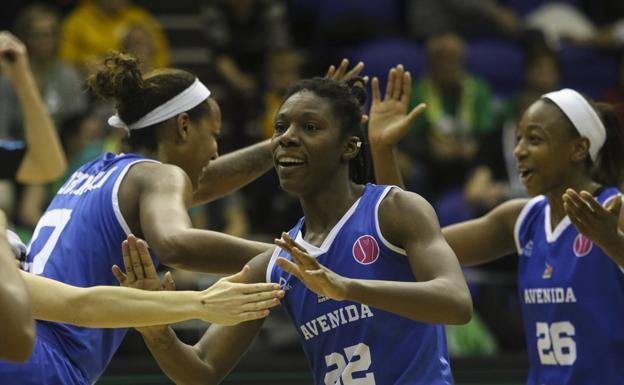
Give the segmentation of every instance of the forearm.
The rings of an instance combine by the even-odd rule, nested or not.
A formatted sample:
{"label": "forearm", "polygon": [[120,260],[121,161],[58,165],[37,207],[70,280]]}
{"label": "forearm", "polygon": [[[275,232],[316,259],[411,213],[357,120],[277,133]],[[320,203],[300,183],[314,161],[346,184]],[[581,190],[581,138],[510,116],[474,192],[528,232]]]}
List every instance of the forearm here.
{"label": "forearm", "polygon": [[163,251],[156,250],[161,262],[172,267],[188,270],[205,272],[230,274],[237,272],[255,256],[273,247],[273,245],[248,240],[213,231],[202,230],[189,228],[167,237],[162,243]]}
{"label": "forearm", "polygon": [[371,153],[374,166],[376,183],[386,185],[396,185],[400,187],[405,188],[402,176],[397,163],[394,147],[381,144],[373,144],[371,141]]}
{"label": "forearm", "polygon": [[7,240],[5,231],[0,231],[0,308],[4,309],[0,314],[0,324],[2,328],[0,335],[0,359],[21,362],[25,361],[29,356],[33,346],[35,335],[35,329],[26,287],[21,278]]}
{"label": "forearm", "polygon": [[201,310],[201,300],[198,293],[189,291],[173,292],[153,292],[121,287],[107,286],[99,286],[87,288],[75,287],[56,281],[24,272],[23,276],[27,285],[32,304],[33,314],[36,319],[66,323],[84,327],[105,328],[138,327],[173,323],[195,318],[199,318]]}
{"label": "forearm", "polygon": [[243,187],[257,178],[269,170],[273,164],[269,139],[256,144],[230,153],[218,158],[210,163],[203,174],[198,188],[193,195],[193,205],[197,205],[206,203],[224,196]]}
{"label": "forearm", "polygon": [[470,320],[472,312],[472,304],[470,295],[464,283],[458,284],[448,279],[439,278],[424,282],[405,282],[374,280],[349,280],[347,286],[347,300],[358,302],[415,320],[428,323],[451,324],[464,324]]}
{"label": "forearm", "polygon": [[141,333],[148,348],[160,367],[166,375],[178,385],[191,385],[196,384],[209,385],[218,383],[214,378],[214,373],[211,367],[200,358],[197,351],[191,346],[184,343],[179,340],[172,329],[168,327],[142,328]]}
{"label": "forearm", "polygon": [[24,183],[45,183],[50,182],[62,176],[66,170],[67,165],[64,153],[52,119],[42,100],[33,77],[29,69],[17,72],[14,83],[24,118],[24,127],[27,150],[17,175],[18,180]]}

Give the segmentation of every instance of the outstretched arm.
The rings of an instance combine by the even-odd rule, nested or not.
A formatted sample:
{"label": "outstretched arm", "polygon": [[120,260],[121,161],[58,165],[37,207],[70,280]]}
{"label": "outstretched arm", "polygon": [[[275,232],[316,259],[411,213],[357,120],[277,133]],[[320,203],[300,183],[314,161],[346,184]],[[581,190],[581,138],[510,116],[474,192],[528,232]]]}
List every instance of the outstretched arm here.
{"label": "outstretched arm", "polygon": [[[127,273],[123,274],[117,266],[113,267],[113,272],[121,283],[129,287],[100,286],[85,288],[76,287],[29,273],[22,272],[31,299],[34,317],[42,320],[67,323],[85,327],[111,328],[130,327],[139,327],[179,322],[190,319],[199,319],[209,322],[229,325],[252,319],[262,318],[268,314],[268,308],[275,306],[279,303],[280,292],[275,284],[263,284],[245,285],[240,283],[248,273],[248,267],[234,276],[222,279],[209,288],[201,292],[191,291],[149,291],[137,289],[160,289],[160,282],[145,242],[130,236],[122,245],[123,258]],[[165,277],[165,287],[173,288],[173,281],[168,273]]]}
{"label": "outstretched arm", "polygon": [[3,310],[0,314],[0,324],[2,328],[0,334],[0,359],[18,362],[23,362],[27,360],[32,350],[35,339],[35,327],[31,311],[31,307],[26,286],[19,273],[16,260],[11,249],[6,232],[6,219],[4,214],[0,209],[0,306]]}
{"label": "outstretched arm", "polygon": [[618,195],[612,200],[607,207],[603,207],[589,192],[585,191],[578,193],[572,189],[567,189],[563,196],[564,206],[566,213],[579,232],[584,235],[597,245],[619,266],[624,269],[624,212],[622,209],[622,196]]}
{"label": "outstretched arm", "polygon": [[403,138],[426,107],[422,102],[408,113],[407,111],[411,93],[412,80],[409,72],[405,72],[401,64],[389,71],[385,96],[382,101],[381,97],[378,78],[372,78],[372,102],[368,125],[369,140],[371,147],[371,153],[374,166],[376,182],[380,184],[386,184],[404,187],[403,180],[395,157],[396,145]]}
{"label": "outstretched arm", "polygon": [[216,160],[212,161],[201,176],[198,188],[193,194],[192,203],[193,206],[207,203],[227,195],[243,187],[256,179],[268,171],[273,165],[272,153],[269,140],[264,141],[217,158]]}
{"label": "outstretched arm", "polygon": [[470,320],[472,312],[472,303],[468,289],[455,255],[442,236],[434,211],[426,201],[417,195],[409,192],[393,190],[380,204],[379,213],[380,229],[386,239],[405,250],[416,282],[352,279],[338,275],[320,264],[285,234],[275,243],[293,255],[294,263],[280,257],[277,262],[280,267],[296,276],[311,290],[333,299],[355,301],[398,314],[407,318],[430,323],[463,324]]}
{"label": "outstretched arm", "polygon": [[[256,320],[229,327],[216,325],[211,325],[199,342],[195,346],[188,345],[179,340],[171,328],[167,327],[159,327],[145,328],[140,330],[150,351],[166,375],[179,385],[207,384],[214,385],[220,383],[241,358],[262,326],[263,320]],[[268,262],[271,256],[271,252],[267,252],[260,255],[250,262],[251,273],[250,282],[263,282]]]}
{"label": "outstretched arm", "polygon": [[3,74],[9,78],[15,88],[18,97],[24,120],[24,127],[27,150],[17,173],[17,180],[23,183],[32,184],[47,183],[55,180],[65,173],[67,166],[66,159],[56,129],[49,113],[44,105],[31,71],[25,46],[14,36],[6,31],[1,31],[0,36],[0,67]]}

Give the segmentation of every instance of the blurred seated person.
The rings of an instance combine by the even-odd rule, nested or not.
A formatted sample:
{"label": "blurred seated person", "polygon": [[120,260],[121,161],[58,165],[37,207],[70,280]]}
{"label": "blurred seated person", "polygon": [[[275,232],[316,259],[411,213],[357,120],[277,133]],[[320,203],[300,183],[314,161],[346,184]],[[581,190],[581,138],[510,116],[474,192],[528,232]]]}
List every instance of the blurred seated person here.
{"label": "blurred seated person", "polygon": [[426,103],[427,107],[422,116],[414,125],[404,148],[416,163],[424,165],[421,175],[407,176],[409,188],[433,199],[443,192],[463,186],[466,175],[479,149],[479,138],[493,129],[492,99],[489,87],[485,82],[467,73],[465,66],[465,45],[462,39],[454,34],[449,33],[429,39],[426,44],[426,54],[429,72],[414,82],[410,103],[410,109],[420,103]]}
{"label": "blurred seated person", "polygon": [[[85,110],[87,106],[87,98],[82,88],[83,79],[80,73],[72,66],[60,61],[58,55],[58,49],[60,37],[60,14],[56,9],[44,4],[35,3],[23,9],[15,23],[15,33],[26,47],[31,70],[40,94],[48,111],[57,125],[68,116]],[[10,80],[3,75],[0,79],[0,137],[11,137],[19,140],[24,137],[23,119],[19,105],[18,96]]]}
{"label": "blurred seated person", "polygon": [[78,66],[84,70],[92,61],[104,56],[111,49],[120,50],[124,33],[129,26],[140,25],[152,36],[155,46],[154,66],[158,68],[168,66],[170,62],[170,54],[167,39],[158,22],[145,10],[135,5],[129,0],[82,0],[78,6],[65,19],[62,26],[62,36],[60,54],[63,59]]}

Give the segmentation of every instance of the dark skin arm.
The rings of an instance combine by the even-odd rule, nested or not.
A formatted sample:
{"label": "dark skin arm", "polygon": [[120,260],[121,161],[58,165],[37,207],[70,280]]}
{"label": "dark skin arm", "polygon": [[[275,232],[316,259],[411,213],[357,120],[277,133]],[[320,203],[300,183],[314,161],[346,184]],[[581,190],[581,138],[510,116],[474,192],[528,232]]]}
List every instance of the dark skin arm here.
{"label": "dark skin arm", "polygon": [[173,267],[190,270],[217,273],[236,273],[252,258],[265,250],[272,249],[271,245],[250,241],[213,231],[193,229],[187,210],[191,203],[192,195],[191,183],[187,175],[179,168],[171,165],[143,162],[135,165],[129,170],[120,187],[119,200],[122,212],[127,221],[131,231],[139,235],[149,243],[162,263]]}
{"label": "dark skin arm", "polygon": [[6,233],[6,219],[4,213],[0,210],[0,306],[3,310],[0,314],[0,324],[2,325],[0,349],[0,359],[16,362],[25,362],[30,356],[35,340],[35,325],[28,296],[28,291],[18,269],[17,264],[10,247]]}
{"label": "dark skin arm", "polygon": [[281,240],[276,240],[276,244],[288,251],[293,257],[294,263],[280,257],[277,262],[279,266],[297,276],[310,290],[333,299],[354,301],[398,314],[407,318],[430,323],[463,324],[470,320],[472,313],[472,303],[469,291],[454,253],[442,236],[438,222],[432,207],[421,197],[416,194],[399,190],[392,190],[382,202],[379,209],[380,230],[388,241],[406,250],[409,263],[417,282],[351,279],[337,274],[318,263],[316,259],[304,252],[284,233]]}
{"label": "dark skin arm", "polygon": [[261,142],[225,155],[212,161],[206,169],[200,179],[199,185],[192,198],[192,206],[201,205],[220,198],[233,192],[243,187],[267,172],[273,165],[273,158],[269,139]]}
{"label": "dark skin arm", "polygon": [[462,266],[469,266],[482,264],[516,252],[514,236],[514,229],[515,223],[523,207],[527,203],[527,199],[515,199],[501,204],[482,217],[453,225],[445,227],[442,231],[448,243],[452,247]]}
{"label": "dark skin arm", "polygon": [[[221,382],[241,358],[259,331],[263,323],[263,319],[227,327],[218,325],[211,325],[199,342],[193,346],[182,343],[169,327],[162,327],[146,328],[141,330],[146,344],[161,368],[170,379],[179,385],[210,384],[217,384]],[[270,250],[253,259],[249,264],[251,275],[250,282],[264,282],[266,269],[272,253]]]}

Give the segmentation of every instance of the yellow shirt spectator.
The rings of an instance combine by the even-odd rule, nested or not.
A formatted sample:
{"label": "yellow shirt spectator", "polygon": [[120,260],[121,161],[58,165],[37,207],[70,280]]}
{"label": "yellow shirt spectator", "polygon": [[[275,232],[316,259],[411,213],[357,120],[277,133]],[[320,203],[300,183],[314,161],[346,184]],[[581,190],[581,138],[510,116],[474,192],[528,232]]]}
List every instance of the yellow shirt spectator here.
{"label": "yellow shirt spectator", "polygon": [[122,40],[128,29],[133,26],[141,25],[149,32],[153,39],[156,50],[154,61],[154,67],[165,67],[169,65],[170,59],[169,47],[166,37],[157,21],[145,10],[124,0],[107,1],[103,0],[83,0],[79,6],[67,16],[62,27],[62,36],[60,48],[60,55],[63,60],[74,64],[84,69],[91,62],[103,56],[111,49],[120,50]]}

